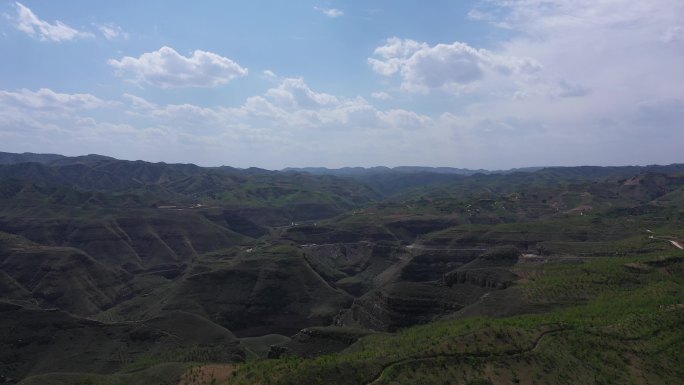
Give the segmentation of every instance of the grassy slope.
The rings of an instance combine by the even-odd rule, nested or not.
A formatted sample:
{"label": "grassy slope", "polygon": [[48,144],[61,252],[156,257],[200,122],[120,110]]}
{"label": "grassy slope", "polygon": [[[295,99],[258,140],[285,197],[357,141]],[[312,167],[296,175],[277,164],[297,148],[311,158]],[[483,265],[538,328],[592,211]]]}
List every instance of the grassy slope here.
{"label": "grassy slope", "polygon": [[406,329],[394,335],[374,335],[365,338],[342,354],[306,360],[295,358],[252,362],[243,366],[237,371],[231,384],[362,384],[366,383],[401,384],[467,384],[479,379],[496,384],[520,383],[535,384],[621,384],[676,383],[684,377],[684,358],[680,353],[684,348],[684,330],[680,327],[684,319],[684,266],[681,256],[654,256],[606,258],[580,265],[569,264],[530,266],[532,278],[521,286],[528,302],[566,304],[562,308],[548,313],[497,319],[473,319],[442,322]]}
{"label": "grassy slope", "polygon": [[60,311],[32,310],[0,302],[0,363],[0,377],[5,382],[13,383],[12,379],[39,376],[45,379],[40,383],[57,383],[46,379],[52,375],[59,377],[67,373],[120,374],[124,375],[152,368],[161,364],[177,362],[184,363],[200,361],[207,362],[215,361],[224,362],[244,360],[244,351],[235,337],[231,332],[198,316],[180,312],[168,313],[163,316],[139,322],[113,323],[103,323],[79,317]]}
{"label": "grassy slope", "polygon": [[[513,179],[512,183],[489,177],[440,190],[404,194],[405,201],[369,206],[343,218],[282,230],[286,238],[302,244],[371,241],[415,243],[447,247],[493,245],[542,246],[544,253],[578,256],[587,264],[533,264],[518,266],[516,271],[527,281],[513,287],[505,301],[552,311],[542,314],[493,319],[451,320],[403,330],[397,334],[368,336],[342,354],[306,360],[291,358],[225,367],[236,374],[220,376],[234,383],[437,383],[676,383],[684,377],[682,359],[675,354],[682,349],[682,261],[655,261],[673,249],[665,239],[648,239],[645,230],[682,239],[681,180],[645,175],[637,185],[615,181],[556,185],[559,178],[542,176]],[[154,267],[162,262],[189,263],[187,276],[130,301],[143,310],[144,318],[173,309],[189,311],[214,320],[229,313],[230,328],[242,329],[286,313],[329,320],[348,299],[326,284],[343,276],[340,264],[286,246],[241,253],[236,245],[247,241],[231,231],[233,222],[213,215],[162,211],[148,207],[154,200],[168,195],[134,186],[126,192],[91,193],[68,188],[58,189],[15,183],[0,186],[5,223],[17,227],[17,218],[76,218],[77,225],[57,223],[55,230],[69,229],[69,238],[48,231],[44,237],[27,235],[52,229],[44,221],[15,231],[41,243],[84,248],[96,261],[98,255],[124,255],[112,244],[131,244],[133,258],[141,259],[143,267]],[[291,223],[286,218],[312,219],[327,207],[326,216],[370,201],[363,186],[300,176],[287,181],[268,174],[228,181],[213,173],[160,183],[171,198],[198,194],[213,203],[248,205],[247,213],[270,223]],[[191,361],[210,362],[204,351],[186,347],[149,359],[138,359],[111,376],[76,374],[38,374],[29,383],[151,383],[144,378],[171,384]],[[20,304],[31,297],[13,277],[0,275],[0,287]],[[123,307],[114,307],[99,318],[108,321],[116,320]],[[117,233],[113,241],[89,243],[97,234]],[[489,301],[482,300],[470,308],[470,315],[491,314],[478,309]],[[263,208],[267,213],[249,213],[249,209]],[[593,206],[586,214],[577,207]],[[227,195],[209,194],[217,188]],[[118,213],[123,206],[129,215]],[[411,285],[394,285],[401,290]]]}
{"label": "grassy slope", "polygon": [[193,365],[189,363],[167,363],[130,373],[123,373],[112,375],[103,375],[88,373],[51,373],[38,375],[27,378],[20,382],[21,385],[42,385],[46,384],[55,385],[120,385],[124,384],[129,385],[174,385],[178,383],[178,378]]}

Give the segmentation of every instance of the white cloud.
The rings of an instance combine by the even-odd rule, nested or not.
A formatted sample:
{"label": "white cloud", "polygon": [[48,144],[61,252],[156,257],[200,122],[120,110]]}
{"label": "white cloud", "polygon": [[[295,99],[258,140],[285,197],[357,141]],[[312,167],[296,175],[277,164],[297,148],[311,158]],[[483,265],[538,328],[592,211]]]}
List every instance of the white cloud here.
{"label": "white cloud", "polygon": [[477,9],[471,9],[467,14],[468,18],[472,20],[481,21],[492,21],[496,19],[496,16],[490,13]]}
{"label": "white cloud", "polygon": [[494,6],[502,21],[510,24],[516,31],[514,37],[500,44],[497,52],[504,55],[532,57],[544,64],[544,68],[537,78],[525,84],[518,84],[518,88],[527,94],[545,97],[552,93],[558,96],[581,96],[588,103],[587,108],[592,110],[597,107],[621,110],[616,105],[622,103],[623,111],[644,99],[679,98],[682,92],[672,85],[680,83],[684,77],[679,65],[684,59],[684,52],[673,43],[677,41],[681,23],[684,18],[684,3],[677,0],[657,0],[645,2],[635,2],[627,0],[529,0],[517,2],[499,0],[489,1],[485,3]]}
{"label": "white cloud", "polygon": [[266,77],[273,78],[277,77],[275,73],[273,71],[269,70],[264,70],[263,73]]}
{"label": "white cloud", "polygon": [[388,76],[393,74],[400,70],[406,60],[415,53],[423,49],[430,48],[426,43],[420,43],[413,40],[405,39],[405,40],[394,37],[387,39],[386,44],[375,49],[374,54],[381,57],[381,60],[375,59],[369,59],[369,61],[375,71],[383,75]]}
{"label": "white cloud", "polygon": [[267,90],[263,96],[253,97],[242,107],[239,116],[257,116],[271,120],[273,126],[278,127],[288,126],[332,130],[342,130],[350,132],[360,132],[368,130],[376,130],[385,131],[395,129],[403,130],[420,128],[428,125],[432,121],[429,117],[410,111],[398,109],[386,110],[380,110],[361,97],[350,99],[341,98],[328,94],[314,91],[300,78],[286,78],[278,86]]}
{"label": "white cloud", "polygon": [[393,110],[379,111],[380,120],[392,127],[406,129],[412,129],[417,130],[429,128],[433,121],[430,117],[416,113],[416,112],[399,109],[391,109]]}
{"label": "white cloud", "polygon": [[92,33],[84,31],[80,31],[67,25],[60,21],[56,21],[51,23],[41,19],[33,13],[31,9],[16,1],[15,6],[17,11],[17,15],[14,21],[16,28],[32,37],[47,41],[53,41],[58,42],[67,41],[79,38],[93,37]]}
{"label": "white cloud", "polygon": [[[176,148],[173,160],[201,162],[209,158],[209,164],[215,165],[224,162],[239,166],[282,167],[286,165],[321,164],[325,157],[334,157],[339,160],[339,165],[350,164],[349,153],[362,151],[368,159],[374,154],[380,154],[382,149],[395,148],[407,151],[408,145],[398,143],[403,141],[414,143],[421,135],[421,131],[433,124],[432,119],[414,112],[400,109],[380,110],[361,97],[349,99],[314,90],[300,78],[287,78],[262,94],[248,98],[241,105],[234,107],[218,106],[210,107],[188,104],[157,105],[153,108],[141,110],[139,106],[155,106],[150,102],[128,94],[124,96],[129,102],[130,114],[141,121],[145,127],[161,127],[168,135],[162,140],[167,148]],[[193,157],[180,158],[196,147],[201,148],[199,152],[192,150]],[[182,142],[182,146],[169,144],[169,138]],[[375,143],[383,143],[380,149]],[[228,160],[225,156],[235,156]]]}
{"label": "white cloud", "polygon": [[544,65],[542,69],[527,76],[498,76],[490,79],[485,75],[475,95],[478,101],[458,99],[465,107],[453,124],[444,124],[452,134],[453,140],[464,145],[458,146],[471,161],[480,158],[481,164],[498,162],[497,157],[513,159],[519,164],[606,164],[665,163],[678,161],[676,147],[670,142],[684,142],[684,131],[680,130],[683,111],[684,89],[677,85],[684,83],[684,74],[680,69],[684,54],[677,42],[678,28],[684,18],[684,3],[677,0],[657,0],[646,2],[636,2],[628,0],[484,0],[476,8],[488,14],[479,18],[488,23],[505,23],[514,30],[510,37],[497,43],[491,52],[502,57],[529,57]]}
{"label": "white cloud", "polygon": [[187,150],[193,146],[178,143],[180,134],[177,129],[159,126],[154,120],[131,119],[126,114],[129,104],[106,101],[89,94],[70,94],[44,89],[34,91],[22,90],[15,92],[0,90],[0,140],[5,150],[59,153],[67,155],[81,155],[87,152],[92,153],[108,154],[127,159],[169,160],[174,152]]}
{"label": "white cloud", "polygon": [[108,103],[90,94],[72,94],[58,93],[46,88],[42,88],[37,91],[33,91],[26,89],[22,89],[17,92],[13,92],[0,90],[0,103],[9,106],[26,109],[45,110],[52,110],[56,109],[67,110],[94,109],[106,106]]}
{"label": "white cloud", "polygon": [[498,16],[498,21],[507,22],[513,27],[526,33],[541,38],[551,33],[560,33],[565,30],[572,29],[578,31],[598,28],[606,30],[620,30],[627,31],[629,26],[641,28],[651,25],[661,29],[663,25],[668,26],[681,21],[679,13],[684,9],[684,4],[677,0],[655,0],[647,2],[636,2],[628,0],[529,0],[521,1],[499,0],[485,0],[483,3],[488,5]]}
{"label": "white cloud", "polygon": [[185,121],[202,122],[207,122],[216,120],[219,116],[221,110],[198,106],[185,103],[187,104],[173,105],[169,105],[163,108],[159,108],[152,111],[153,116],[171,119],[176,123],[180,119]]}
{"label": "white cloud", "polygon": [[155,119],[152,123],[159,125],[181,127],[197,132],[198,130],[213,131],[228,127],[239,127],[248,131],[257,129],[277,138],[292,132],[303,132],[312,130],[324,132],[336,132],[340,130],[347,132],[362,132],[367,130],[416,129],[431,122],[429,117],[401,109],[380,110],[361,97],[348,99],[312,90],[301,78],[285,78],[276,86],[259,95],[250,97],[239,107],[205,107],[189,104],[175,104],[159,106],[139,97],[127,94],[124,95],[134,110],[129,112],[137,116]]}
{"label": "white cloud", "polygon": [[134,95],[125,93],[127,94],[123,94],[123,97],[129,101],[132,106],[136,109],[144,109],[146,110],[155,109],[158,107],[156,104],[152,103],[141,97]]}
{"label": "white cloud", "polygon": [[[287,165],[320,165],[333,166],[387,164],[447,165],[476,168],[504,168],[537,165],[681,163],[684,113],[684,73],[680,68],[684,58],[676,29],[684,18],[684,2],[671,0],[637,2],[625,0],[567,1],[557,0],[487,1],[494,19],[485,23],[507,22],[514,31],[485,51],[463,43],[434,44],[405,39],[390,39],[372,54],[374,70],[389,77],[381,82],[396,98],[387,109],[375,106],[372,101],[384,99],[383,93],[371,94],[370,100],[333,95],[310,85],[300,78],[274,78],[275,86],[234,106],[212,106],[156,103],[133,95],[124,95],[125,102],[100,112],[97,105],[111,105],[91,95],[65,94],[25,90],[0,92],[0,138],[5,148],[57,152],[101,152],[120,157],[278,168]],[[395,107],[408,101],[436,112],[432,115]],[[398,98],[392,80],[402,83],[404,91],[431,91]],[[40,130],[41,135],[28,135],[29,130]]]}
{"label": "white cloud", "polygon": [[227,58],[211,52],[197,50],[189,57],[182,56],[172,48],[165,46],[156,51],[142,54],[139,58],[127,56],[119,60],[111,59],[108,63],[123,75],[132,75],[134,82],[145,83],[164,88],[183,87],[214,87],[226,84],[236,78],[248,75],[248,69]]}
{"label": "white cloud", "polygon": [[507,22],[499,20],[501,17],[493,13],[483,11],[479,9],[475,8],[470,10],[467,14],[468,19],[478,21],[488,22],[487,23],[498,28],[506,29],[510,29],[511,27]]}
{"label": "white cloud", "polygon": [[374,92],[370,95],[374,98],[380,100],[391,100],[392,98],[393,97],[389,94],[385,92]]}
{"label": "white cloud", "polygon": [[449,91],[462,91],[465,87],[482,79],[489,73],[496,73],[506,75],[512,75],[532,73],[539,70],[541,66],[535,60],[525,57],[518,57],[501,55],[484,49],[477,49],[461,42],[431,46],[411,40],[404,40],[397,38],[389,38],[386,44],[375,49],[374,53],[377,58],[369,58],[368,62],[377,73],[386,76],[390,76],[399,73],[402,79],[402,89],[411,92],[426,92],[437,89]]}
{"label": "white cloud", "polygon": [[340,17],[344,15],[344,12],[341,10],[333,8],[314,7],[315,10],[321,13],[330,18],[336,18]]}
{"label": "white cloud", "polygon": [[339,99],[332,95],[323,93],[317,93],[311,90],[302,78],[288,78],[283,80],[278,87],[270,89],[265,93],[265,97],[278,106],[292,108],[303,108],[308,109],[339,104]]}
{"label": "white cloud", "polygon": [[129,36],[121,27],[113,23],[106,23],[102,24],[95,24],[98,29],[107,40],[114,40],[119,39],[128,40]]}

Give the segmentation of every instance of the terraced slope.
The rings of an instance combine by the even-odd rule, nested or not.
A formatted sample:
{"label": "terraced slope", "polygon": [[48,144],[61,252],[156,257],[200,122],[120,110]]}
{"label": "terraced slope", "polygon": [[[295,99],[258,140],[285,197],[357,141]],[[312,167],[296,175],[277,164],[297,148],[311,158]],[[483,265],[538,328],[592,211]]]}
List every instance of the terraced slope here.
{"label": "terraced slope", "polygon": [[403,383],[452,384],[678,383],[684,376],[681,340],[683,270],[680,246],[684,240],[684,179],[681,166],[610,168],[555,168],[497,175],[454,175],[410,168],[377,178],[377,190],[355,179],[305,173],[128,162],[95,155],[75,157],[0,154],[0,192],[0,382],[30,384],[197,384],[217,382],[247,384],[399,384]]}
{"label": "terraced slope", "polygon": [[494,319],[471,318],[467,320],[445,321],[403,330],[394,335],[379,334],[365,337],[342,353],[307,360],[287,359],[254,362],[235,368],[231,384],[271,383],[276,384],[318,383],[323,384],[454,384],[577,384],[674,383],[684,378],[684,360],[678,352],[684,347],[681,324],[684,320],[684,268],[682,256],[607,258],[583,265],[551,264],[527,266],[527,270],[535,272],[537,278],[524,284],[521,291],[527,301],[539,303],[576,304],[541,314]]}

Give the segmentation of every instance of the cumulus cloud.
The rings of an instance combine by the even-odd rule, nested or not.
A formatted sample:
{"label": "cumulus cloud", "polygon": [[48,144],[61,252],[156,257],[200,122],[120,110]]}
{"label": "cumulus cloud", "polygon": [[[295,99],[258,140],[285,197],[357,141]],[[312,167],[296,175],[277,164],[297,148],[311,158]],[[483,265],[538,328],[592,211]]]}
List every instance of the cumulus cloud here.
{"label": "cumulus cloud", "polygon": [[362,132],[367,130],[410,129],[416,129],[428,125],[432,120],[427,116],[410,111],[399,109],[381,110],[374,106],[365,99],[360,97],[349,99],[341,98],[328,94],[314,91],[300,78],[289,78],[283,80],[279,85],[266,91],[262,97],[254,97],[242,108],[252,114],[256,114],[273,119],[276,126],[298,126],[323,129],[340,129],[353,132]]}
{"label": "cumulus cloud", "polygon": [[344,15],[344,12],[341,10],[333,8],[314,7],[315,10],[321,13],[330,18],[336,18],[340,17]]}
{"label": "cumulus cloud", "polygon": [[312,90],[302,78],[285,78],[279,85],[268,90],[263,95],[251,97],[240,108],[226,109],[220,112],[221,116],[234,118],[243,121],[250,121],[255,125],[255,118],[260,124],[264,124],[274,127],[289,127],[295,129],[309,129],[324,130],[332,135],[339,130],[347,132],[362,132],[371,130],[416,129],[427,124],[432,120],[428,117],[411,111],[398,109],[384,110],[379,109],[363,98],[359,97],[350,99],[342,98],[329,94]]}
{"label": "cumulus cloud", "polygon": [[376,48],[374,52],[376,57],[367,59],[374,71],[385,76],[399,74],[402,79],[401,89],[411,92],[427,92],[431,90],[440,89],[450,91],[460,91],[465,87],[480,80],[488,73],[492,72],[505,75],[535,72],[541,68],[540,64],[531,58],[500,55],[484,49],[477,49],[461,42],[456,42],[449,44],[438,44],[434,46],[412,40],[393,38],[389,38],[384,45]]}
{"label": "cumulus cloud", "polygon": [[342,130],[346,132],[361,132],[369,130],[408,129],[418,129],[432,120],[428,117],[411,111],[398,109],[380,110],[361,97],[348,99],[312,90],[302,78],[285,78],[278,85],[267,90],[261,95],[248,97],[242,105],[235,107],[205,107],[189,104],[173,104],[160,106],[134,95],[124,95],[133,110],[140,110],[140,116],[157,119],[155,124],[170,125],[191,129],[195,132],[199,130],[212,131],[228,127],[250,130],[259,129],[260,133],[266,132],[276,138],[289,133],[310,130],[332,133]]}
{"label": "cumulus cloud", "polygon": [[161,126],[159,118],[139,119],[127,115],[131,104],[106,101],[89,94],[71,94],[48,90],[41,90],[34,92],[13,92],[0,90],[0,141],[6,150],[17,151],[49,152],[70,155],[81,155],[86,150],[93,153],[108,154],[125,159],[170,160],[174,153],[180,153],[192,148],[194,153],[199,154],[203,153],[186,141],[179,143],[182,132],[171,126]]}
{"label": "cumulus cloud", "polygon": [[338,98],[332,95],[324,93],[319,93],[312,91],[302,78],[288,78],[283,80],[279,86],[268,90],[264,96],[277,106],[292,108],[303,108],[308,109],[339,104]]}
{"label": "cumulus cloud", "polygon": [[79,38],[93,37],[92,33],[85,31],[80,31],[67,25],[60,21],[50,22],[40,19],[31,9],[16,1],[15,5],[17,14],[14,19],[16,28],[32,37],[42,40],[59,42],[73,40]]}
{"label": "cumulus cloud", "polygon": [[[103,100],[91,94],[69,93],[62,93],[45,88],[35,91],[24,89],[16,91],[0,90],[0,140],[5,148],[14,149],[22,149],[26,151],[53,152],[66,153],[65,149],[70,147],[74,149],[83,144],[83,139],[87,137],[97,137],[98,133],[83,124],[92,120],[89,115],[101,113],[108,113],[117,108],[119,104]],[[108,137],[110,147],[113,139]]]}
{"label": "cumulus cloud", "polygon": [[412,96],[428,103],[435,97],[444,98],[444,94],[430,94],[437,90],[451,92],[453,111],[447,106],[440,117],[421,123],[421,136],[411,138],[433,150],[424,156],[462,166],[500,168],[535,165],[667,163],[681,161],[676,143],[684,142],[683,120],[684,74],[679,67],[684,60],[682,24],[684,17],[684,3],[676,0],[655,0],[651,2],[635,2],[627,0],[482,0],[467,17],[497,27],[510,28],[513,32],[486,50],[457,42],[436,44],[407,39],[391,38],[377,48],[369,60],[370,67],[378,74],[399,79],[402,90],[421,94]]}
{"label": "cumulus cloud", "polygon": [[[428,114],[395,107],[380,108],[371,101],[385,99],[383,93],[371,94],[368,99],[329,94],[298,78],[273,78],[274,86],[233,106],[206,106],[181,103],[169,105],[127,94],[124,102],[99,116],[98,106],[110,105],[90,94],[61,94],[51,91],[6,91],[0,93],[0,139],[6,147],[47,152],[51,147],[32,148],[41,137],[59,153],[64,148],[88,148],[118,156],[163,160],[280,168],[286,165],[316,165],[423,164],[481,168],[505,168],[537,165],[681,163],[684,113],[684,73],[680,68],[684,58],[677,29],[684,17],[684,4],[679,0],[630,1],[626,0],[545,0],[503,1],[487,0],[483,9],[494,15],[484,23],[506,22],[515,31],[486,50],[463,43],[429,43],[406,39],[391,39],[376,49],[369,64],[376,72],[400,83],[405,91],[420,93],[395,101],[402,104],[408,100],[436,112]],[[126,69],[132,78],[143,83],[152,82],[145,77]],[[30,129],[40,130],[46,135],[21,136]],[[115,140],[123,143],[114,154],[110,143]],[[453,92],[448,96],[435,90]]]}
{"label": "cumulus cloud", "polygon": [[138,58],[127,56],[119,60],[112,59],[108,61],[109,65],[116,69],[123,76],[131,76],[133,81],[140,83],[145,83],[163,88],[186,87],[214,87],[226,84],[236,78],[248,75],[248,69],[227,58],[211,52],[196,50],[188,57],[181,55],[172,48],[165,46],[156,51],[145,53]]}
{"label": "cumulus cloud", "polygon": [[[646,2],[635,2],[627,0],[482,0],[470,17],[488,23],[505,23],[515,32],[491,49],[499,57],[530,57],[544,66],[529,77],[519,76],[498,77],[487,81],[476,103],[469,102],[459,118],[446,125],[455,141],[469,145],[460,147],[466,151],[472,148],[488,156],[481,159],[482,164],[494,162],[497,156],[505,155],[523,164],[575,164],[579,162],[601,164],[665,163],[678,161],[675,146],[669,143],[684,141],[684,133],[681,129],[683,89],[676,85],[684,83],[684,74],[679,67],[684,60],[684,53],[677,44],[680,24],[684,17],[684,2],[673,0],[657,0]],[[477,153],[470,153],[471,159],[477,159]]]}
{"label": "cumulus cloud", "polygon": [[[319,91],[309,85],[302,78],[284,78],[275,86],[258,95],[249,97],[242,103],[236,106],[215,106],[211,107],[189,104],[156,104],[137,97],[126,96],[128,112],[146,126],[163,128],[168,135],[163,140],[168,148],[180,148],[167,143],[169,137],[183,143],[184,150],[179,150],[167,160],[202,162],[206,157],[213,166],[224,162],[242,167],[254,166],[280,168],[286,165],[323,164],[331,165],[330,159],[335,158],[341,165],[358,164],[360,152],[370,162],[375,155],[385,156],[388,152],[404,151],[403,160],[419,154],[408,149],[423,137],[425,130],[433,124],[430,117],[411,111],[399,109],[380,109],[360,97],[346,98]],[[179,158],[195,145],[202,150],[184,159]]]}

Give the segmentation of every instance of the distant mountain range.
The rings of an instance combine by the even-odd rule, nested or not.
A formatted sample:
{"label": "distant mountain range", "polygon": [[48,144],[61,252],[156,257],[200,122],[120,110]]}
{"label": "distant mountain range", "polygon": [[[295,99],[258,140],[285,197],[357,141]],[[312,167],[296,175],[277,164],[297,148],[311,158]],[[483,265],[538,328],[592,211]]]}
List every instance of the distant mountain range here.
{"label": "distant mountain range", "polygon": [[[388,167],[384,166],[328,168],[324,167],[289,167],[279,170],[269,170],[253,167],[242,169],[229,166],[207,167],[202,167],[191,164],[183,164],[184,168],[215,170],[253,174],[294,173],[307,173],[313,175],[325,175],[343,177],[363,178],[370,175],[387,174],[433,174],[457,176],[488,175],[498,174],[531,173],[543,170],[551,170],[565,174],[602,176],[618,173],[637,173],[642,171],[671,172],[684,168],[683,164],[636,166],[559,166],[527,167],[495,170],[446,167],[406,166]],[[160,162],[133,161],[119,160],[112,157],[95,154],[71,157],[58,154],[44,154],[27,152],[21,153],[0,152],[0,165],[11,165],[23,163],[37,163],[52,166],[61,166],[79,164],[92,164],[96,162],[122,162],[151,165],[153,164],[166,166],[177,169],[180,164]]]}
{"label": "distant mountain range", "polygon": [[453,175],[463,175],[465,176],[479,174],[503,174],[517,172],[534,172],[542,169],[544,167],[537,167],[517,168],[505,170],[491,170],[479,169],[475,170],[462,168],[444,167],[406,166],[391,167],[377,166],[375,167],[346,167],[334,169],[319,167],[287,168],[283,169],[284,172],[305,172],[316,175],[330,175],[348,177],[354,177],[385,173],[397,173],[406,174],[427,173]]}
{"label": "distant mountain range", "polygon": [[[642,172],[679,173],[684,172],[684,164],[637,166],[600,167],[596,166],[515,168],[507,170],[494,170],[415,166],[387,167],[347,167],[335,169],[320,167],[288,168],[278,171],[255,168],[240,169],[228,166],[202,167],[192,164],[153,163],[142,161],[128,161],[95,154],[71,157],[56,154],[14,153],[0,152],[0,177],[58,186],[100,191],[121,192],[133,189],[143,189],[163,199],[204,198],[244,204],[249,202],[259,205],[276,200],[292,204],[292,200],[310,203],[310,197],[335,203],[336,210],[349,208],[357,204],[402,193],[412,189],[460,183],[460,188],[473,188],[486,186],[492,183],[498,185],[510,183],[552,184],[562,180],[595,180],[607,178],[619,179],[628,178]],[[321,191],[335,195],[335,197],[322,198]]]}
{"label": "distant mountain range", "polygon": [[0,152],[0,164],[13,164],[31,162],[40,163],[45,164],[50,163],[56,160],[65,158],[65,156],[56,154],[39,154],[27,152],[23,153],[16,153]]}

